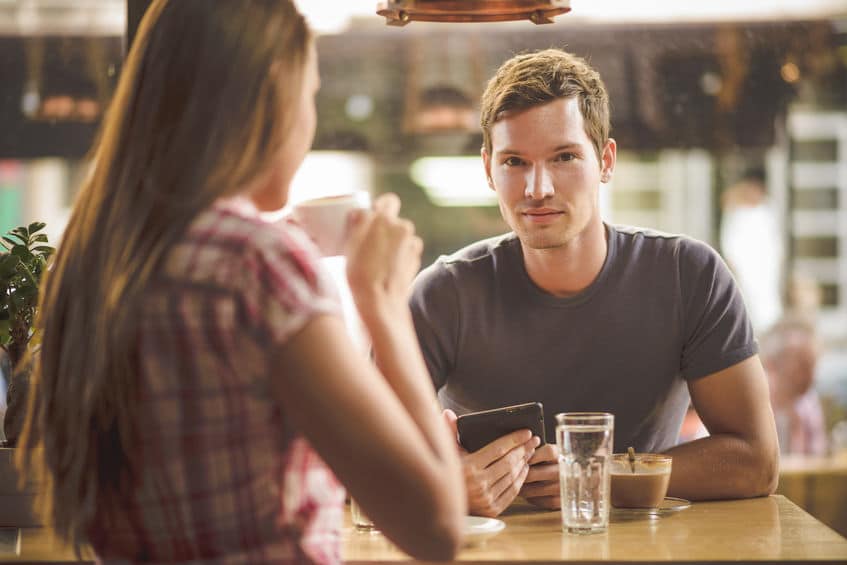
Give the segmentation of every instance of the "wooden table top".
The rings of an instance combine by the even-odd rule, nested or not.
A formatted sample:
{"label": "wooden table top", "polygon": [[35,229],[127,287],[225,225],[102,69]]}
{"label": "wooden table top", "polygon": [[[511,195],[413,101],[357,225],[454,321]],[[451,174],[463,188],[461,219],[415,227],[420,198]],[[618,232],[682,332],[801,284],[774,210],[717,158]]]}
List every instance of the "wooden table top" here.
{"label": "wooden table top", "polygon": [[[847,540],[806,513],[783,496],[748,500],[696,503],[687,509],[655,519],[622,520],[615,517],[606,533],[587,536],[575,536],[562,533],[559,512],[540,511],[517,503],[501,517],[506,524],[506,529],[481,545],[462,549],[458,561],[515,563],[604,562],[608,563],[657,562],[713,563],[724,561],[752,561],[762,563],[847,563]],[[31,528],[0,531],[0,562],[57,563],[76,563],[72,551],[50,542],[48,529]],[[360,533],[350,526],[349,511],[345,516],[341,553],[348,563],[379,563],[408,562],[408,557],[392,546],[380,533]]]}
{"label": "wooden table top", "polygon": [[[802,510],[783,496],[776,495],[772,497],[744,500],[694,503],[690,508],[654,519],[625,520],[613,518],[607,533],[587,536],[570,535],[562,532],[559,512],[538,511],[527,505],[514,505],[501,517],[507,528],[480,546],[465,548],[458,556],[458,561],[519,563],[600,562],[612,563],[659,562],[711,563],[725,561],[748,561],[782,563],[847,563],[847,540]],[[351,527],[348,515],[343,534],[343,557],[348,563],[399,562],[408,559],[381,535],[359,532]]]}

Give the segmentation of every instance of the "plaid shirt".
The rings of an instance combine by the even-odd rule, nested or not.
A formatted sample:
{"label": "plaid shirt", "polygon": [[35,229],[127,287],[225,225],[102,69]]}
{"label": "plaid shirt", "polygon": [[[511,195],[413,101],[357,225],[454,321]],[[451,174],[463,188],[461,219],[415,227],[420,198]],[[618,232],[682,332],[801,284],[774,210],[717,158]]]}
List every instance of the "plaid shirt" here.
{"label": "plaid shirt", "polygon": [[148,295],[139,324],[140,394],[140,452],[137,484],[123,507],[113,514],[99,516],[90,539],[100,562],[331,563],[340,562],[340,529],[344,491],[331,472],[299,433],[288,424],[271,391],[271,378],[285,367],[271,366],[271,354],[315,316],[327,312],[341,315],[332,281],[319,268],[315,247],[297,227],[264,222],[245,198],[221,200],[196,218],[180,243],[170,252]]}

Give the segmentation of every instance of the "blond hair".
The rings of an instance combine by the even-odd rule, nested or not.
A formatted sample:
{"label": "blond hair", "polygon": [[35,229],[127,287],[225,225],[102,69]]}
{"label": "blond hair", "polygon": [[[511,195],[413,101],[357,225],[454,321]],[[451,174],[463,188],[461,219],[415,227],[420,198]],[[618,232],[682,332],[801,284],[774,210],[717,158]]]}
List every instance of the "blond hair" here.
{"label": "blond hair", "polygon": [[137,343],[139,310],[144,293],[167,251],[178,241],[194,217],[217,199],[229,195],[272,170],[294,121],[312,39],[304,19],[289,0],[172,0],[155,0],[146,12],[92,154],[92,172],[79,194],[63,239],[42,288],[36,327],[42,342],[33,369],[33,390],[16,460],[26,474],[42,481],[45,491],[38,508],[61,539],[77,546],[85,541],[97,512],[116,508],[132,480],[139,370]]}
{"label": "blond hair", "polygon": [[505,113],[525,110],[561,98],[577,97],[580,110],[584,120],[586,133],[591,140],[600,159],[609,136],[610,128],[610,115],[608,94],[598,72],[591,67],[584,59],[558,49],[548,49],[540,51],[517,55],[504,63],[489,81],[482,97],[480,121],[483,132],[483,147],[490,156],[492,151],[491,128]]}

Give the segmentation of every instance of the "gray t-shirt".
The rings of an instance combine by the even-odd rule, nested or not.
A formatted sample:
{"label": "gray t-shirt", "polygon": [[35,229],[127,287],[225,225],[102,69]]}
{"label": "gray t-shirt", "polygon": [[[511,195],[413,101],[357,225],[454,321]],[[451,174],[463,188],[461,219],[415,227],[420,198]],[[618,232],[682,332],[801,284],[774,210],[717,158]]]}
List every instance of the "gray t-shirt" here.
{"label": "gray t-shirt", "polygon": [[603,411],[615,414],[615,450],[619,452],[632,445],[638,452],[658,452],[674,446],[690,399],[686,382],[709,375],[757,354],[757,346],[741,295],[725,263],[711,247],[692,238],[642,229],[607,225],[608,253],[600,273],[590,286],[573,297],[559,298],[543,291],[532,282],[525,270],[520,242],[512,233],[472,244],[448,257],[443,257],[420,273],[414,285],[411,306],[418,336],[442,406],[461,413],[532,401],[543,402],[547,441],[554,443],[555,413],[574,411]]}

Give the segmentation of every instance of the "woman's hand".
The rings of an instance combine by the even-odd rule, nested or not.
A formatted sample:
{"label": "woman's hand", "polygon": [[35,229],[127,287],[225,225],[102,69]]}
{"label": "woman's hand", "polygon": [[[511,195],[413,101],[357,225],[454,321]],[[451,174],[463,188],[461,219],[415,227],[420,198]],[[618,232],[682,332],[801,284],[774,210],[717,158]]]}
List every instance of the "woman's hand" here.
{"label": "woman's hand", "polygon": [[395,194],[387,193],[375,200],[372,211],[354,211],[350,216],[349,240],[346,247],[348,283],[359,310],[387,305],[406,308],[412,281],[420,266],[423,242],[415,233],[414,225],[408,220],[399,218],[400,200]]}

